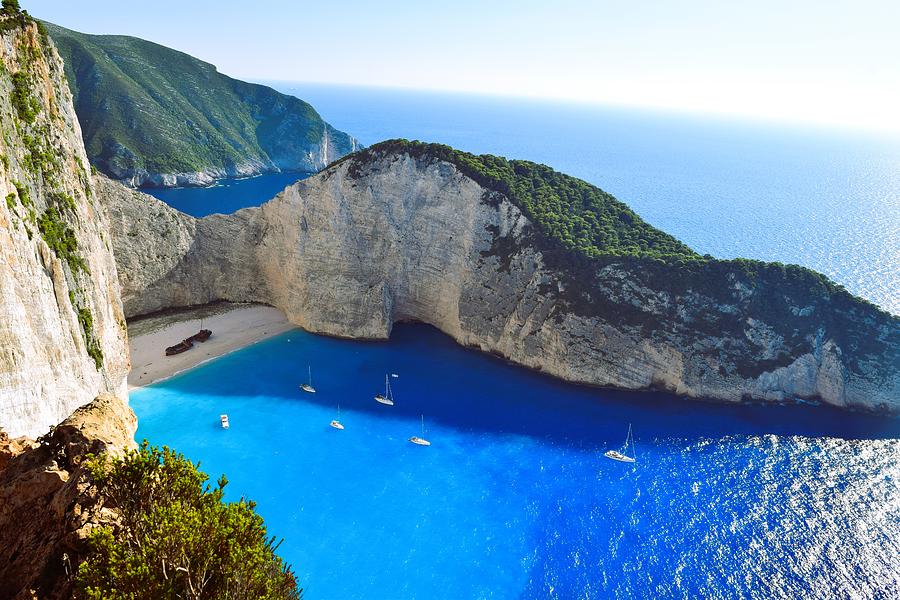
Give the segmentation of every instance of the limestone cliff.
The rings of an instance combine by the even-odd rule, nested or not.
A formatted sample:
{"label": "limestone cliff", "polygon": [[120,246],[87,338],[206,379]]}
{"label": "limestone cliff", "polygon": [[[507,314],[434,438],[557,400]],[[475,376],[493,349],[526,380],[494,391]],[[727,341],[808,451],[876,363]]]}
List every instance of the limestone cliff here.
{"label": "limestone cliff", "polygon": [[83,465],[85,455],[107,453],[116,456],[135,445],[133,438],[136,427],[136,417],[121,399],[110,395],[101,395],[92,402],[80,408],[37,442],[26,440],[11,441],[0,432],[0,598],[30,600],[36,597],[49,600],[71,598],[73,575],[85,550],[85,540],[94,527],[115,521],[115,513],[105,508]]}
{"label": "limestone cliff", "polygon": [[5,200],[0,207],[0,426],[12,435],[39,435],[99,392],[123,392],[128,368],[125,325],[115,264],[111,251],[106,214],[91,185],[88,163],[60,59],[43,30],[24,15],[0,18],[0,128],[0,192]]}
{"label": "limestone cliff", "polygon": [[630,256],[579,257],[549,240],[509,197],[477,182],[457,165],[425,152],[389,151],[376,146],[290,187],[264,206],[196,220],[150,198],[103,180],[96,183],[111,212],[114,250],[122,277],[124,310],[130,316],[170,307],[224,300],[266,302],[283,310],[293,322],[311,331],[346,337],[385,338],[396,321],[413,320],[432,324],[462,343],[574,382],[636,390],[664,390],[692,397],[727,401],[812,399],[840,406],[889,411],[900,411],[900,320],[830,285],[823,287],[819,275],[805,269],[736,261],[695,260],[676,264]]}

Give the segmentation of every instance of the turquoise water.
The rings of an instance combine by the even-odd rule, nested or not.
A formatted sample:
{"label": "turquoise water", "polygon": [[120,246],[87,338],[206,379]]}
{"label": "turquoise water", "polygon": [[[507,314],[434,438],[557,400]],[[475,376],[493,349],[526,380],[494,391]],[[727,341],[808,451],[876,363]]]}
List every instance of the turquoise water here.
{"label": "turquoise water", "polygon": [[218,180],[215,185],[207,187],[167,188],[147,188],[141,190],[194,217],[201,217],[216,213],[227,214],[248,206],[257,206],[272,198],[286,187],[301,179],[308,177],[310,173],[294,172],[283,172],[259,175],[255,177],[234,179],[230,178]]}
{"label": "turquoise water", "polygon": [[[726,406],[684,401],[660,394],[629,394],[570,386],[459,347],[427,326],[401,325],[388,343],[351,342],[292,331],[131,395],[140,425],[137,437],[177,447],[213,475],[228,474],[230,498],[246,495],[256,500],[272,532],[286,538],[280,552],[294,565],[311,599],[705,597],[900,598],[900,420],[846,414],[823,407]],[[897,314],[900,307],[900,141],[849,134],[625,110],[389,90],[274,84],[309,101],[332,123],[368,144],[391,137],[415,138],[542,162],[601,186],[631,205],[647,220],[681,238],[703,253],[793,262],[814,268]],[[205,190],[164,190],[156,195],[196,216],[259,204],[289,182],[270,175]],[[601,452],[621,445],[629,422],[634,425],[638,464],[630,466],[606,460]],[[396,407],[384,407],[373,400],[387,370],[395,372]],[[409,445],[424,412],[430,448]],[[309,362],[319,391],[314,397],[298,391]],[[340,402],[345,432],[328,427]],[[228,412],[233,427],[226,433],[217,424],[219,413]]]}
{"label": "turquoise water", "polygon": [[[684,401],[659,394],[630,394],[568,385],[460,347],[434,329],[420,325],[398,325],[390,342],[359,342],[326,338],[293,331],[221,358],[185,374],[132,393],[131,403],[139,417],[138,437],[178,448],[214,477],[226,472],[231,500],[245,495],[255,500],[272,533],[284,538],[280,553],[293,564],[310,599],[434,598],[795,597],[849,596],[886,599],[900,595],[900,421],[839,412],[823,407],[726,406]],[[602,451],[622,445],[629,422],[634,426],[637,463],[632,466],[604,459]],[[394,372],[395,407],[380,406],[371,397],[382,388],[384,372]],[[419,434],[422,413],[432,447],[413,446],[406,438]],[[298,391],[311,363],[316,395]],[[330,429],[339,402],[345,431]],[[221,430],[217,416],[228,412],[232,429]]]}

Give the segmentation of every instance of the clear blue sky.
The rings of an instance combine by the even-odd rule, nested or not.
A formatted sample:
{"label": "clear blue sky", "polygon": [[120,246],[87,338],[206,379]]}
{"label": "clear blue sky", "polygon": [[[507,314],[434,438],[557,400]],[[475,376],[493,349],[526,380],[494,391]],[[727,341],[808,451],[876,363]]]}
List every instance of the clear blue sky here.
{"label": "clear blue sky", "polygon": [[644,0],[390,1],[332,0],[312,3],[295,1],[161,0],[134,2],[123,0],[19,0],[33,15],[82,32],[131,34],[184,51],[217,65],[220,71],[236,77],[440,89],[495,94],[559,98],[593,102],[660,107],[900,131],[900,0],[758,0],[750,3],[725,0]]}

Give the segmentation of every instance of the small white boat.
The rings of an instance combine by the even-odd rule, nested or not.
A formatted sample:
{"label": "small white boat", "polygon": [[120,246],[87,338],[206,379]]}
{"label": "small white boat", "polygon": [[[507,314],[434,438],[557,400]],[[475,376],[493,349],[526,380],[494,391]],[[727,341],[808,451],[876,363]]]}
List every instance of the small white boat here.
{"label": "small white boat", "polygon": [[[621,462],[632,463],[636,463],[636,453],[634,447],[631,424],[629,424],[628,432],[622,452],[615,450],[609,450],[603,454],[608,458]],[[628,456],[627,451],[630,440],[631,443],[633,456]]]}
{"label": "small white boat", "polygon": [[308,364],[308,382],[300,385],[300,389],[305,392],[310,393],[316,393],[316,389],[312,386],[311,373],[311,368]]}
{"label": "small white boat", "polygon": [[338,412],[337,419],[331,421],[330,424],[331,427],[340,430],[344,430],[344,426],[343,425],[340,421],[340,407],[338,404]]}
{"label": "small white boat", "polygon": [[411,443],[423,446],[430,446],[431,442],[424,438],[425,433],[424,426],[424,415],[422,415],[422,436],[414,436],[408,439]]}
{"label": "small white boat", "polygon": [[222,414],[221,416],[220,414],[220,419],[221,427],[224,429],[229,429],[230,425],[229,423],[229,419],[227,414]]}
{"label": "small white boat", "polygon": [[393,373],[392,372],[391,377],[395,378],[399,378],[399,375],[395,373]]}
{"label": "small white boat", "polygon": [[376,394],[373,398],[378,402],[386,405],[393,406],[394,404],[391,388],[390,387],[388,375],[386,373],[385,378],[385,394]]}

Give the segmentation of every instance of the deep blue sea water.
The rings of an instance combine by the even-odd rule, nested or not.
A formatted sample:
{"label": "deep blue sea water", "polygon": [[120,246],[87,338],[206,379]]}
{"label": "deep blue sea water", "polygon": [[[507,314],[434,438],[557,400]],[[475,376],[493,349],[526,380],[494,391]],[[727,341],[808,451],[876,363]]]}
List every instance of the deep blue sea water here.
{"label": "deep blue sea water", "polygon": [[[293,563],[311,599],[393,598],[820,597],[900,598],[900,420],[842,414],[824,407],[726,406],[685,401],[659,394],[627,394],[568,385],[462,348],[427,326],[399,325],[388,343],[328,339],[294,330],[130,395],[139,419],[138,437],[178,448],[214,476],[227,473],[231,499],[246,495],[257,501],[272,533],[286,539],[280,553]],[[415,138],[543,162],[603,187],[634,207],[648,221],[680,237],[700,252],[794,262],[821,270],[854,291],[900,314],[900,142],[874,137],[634,111],[385,90],[277,84],[312,102],[326,119],[368,144],[389,137]],[[192,195],[191,213],[224,212],[273,196],[282,182],[261,176],[240,183],[244,187],[165,191],[171,204]],[[602,451],[621,445],[629,422],[634,425],[638,462],[634,467],[603,459]],[[373,401],[387,371],[395,372],[396,407],[387,408]],[[424,412],[431,448],[409,445]],[[319,392],[312,397],[297,390],[309,362]],[[328,427],[340,402],[345,432]],[[228,412],[233,426],[226,433],[217,424],[219,413]]]}
{"label": "deep blue sea water", "polygon": [[[280,553],[293,564],[311,599],[433,598],[782,597],[897,597],[900,592],[900,420],[841,413],[824,407],[727,406],[686,401],[658,394],[623,393],[569,385],[460,347],[434,329],[421,325],[398,325],[390,342],[354,342],[292,331],[221,358],[185,374],[132,393],[130,401],[139,418],[138,437],[174,447],[200,463],[211,476],[227,473],[231,500],[244,495],[255,500],[272,533],[285,538]],[[622,446],[629,423],[634,426],[637,463],[633,466],[606,460],[603,451]],[[386,372],[396,372],[394,408],[373,401]],[[422,414],[432,447],[413,446],[406,438],[419,434]],[[311,364],[316,395],[298,391]],[[344,432],[329,428],[340,404]],[[231,430],[220,429],[218,415],[229,414]]]}
{"label": "deep blue sea water", "polygon": [[257,206],[272,198],[286,187],[311,174],[300,172],[283,172],[262,175],[248,178],[232,178],[218,180],[215,185],[207,187],[167,188],[147,188],[141,190],[192,216],[201,217],[216,213],[227,214],[248,206]]}

